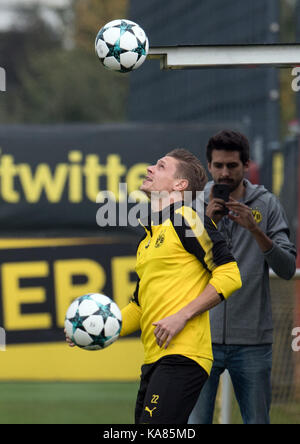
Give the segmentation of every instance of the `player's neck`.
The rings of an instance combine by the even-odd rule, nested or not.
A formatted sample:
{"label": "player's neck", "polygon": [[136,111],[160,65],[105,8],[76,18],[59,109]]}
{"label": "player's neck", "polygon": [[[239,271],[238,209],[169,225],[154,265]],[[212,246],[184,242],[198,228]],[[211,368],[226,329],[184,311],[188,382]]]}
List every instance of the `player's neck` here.
{"label": "player's neck", "polygon": [[164,196],[164,194],[160,193],[156,196],[157,195],[155,193],[151,193],[151,208],[152,212],[156,212],[163,211],[164,209],[177,202],[182,201],[182,194],[179,192],[172,193],[174,192],[170,193],[166,193]]}

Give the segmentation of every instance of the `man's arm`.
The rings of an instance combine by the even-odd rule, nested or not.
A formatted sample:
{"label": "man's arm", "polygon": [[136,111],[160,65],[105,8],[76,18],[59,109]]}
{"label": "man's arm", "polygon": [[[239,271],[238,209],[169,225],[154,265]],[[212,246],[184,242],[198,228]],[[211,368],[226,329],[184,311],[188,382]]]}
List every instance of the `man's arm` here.
{"label": "man's arm", "polygon": [[240,288],[242,284],[239,270],[236,263],[232,262],[216,268],[214,271],[210,282],[199,296],[176,313],[152,324],[156,327],[154,333],[156,337],[157,344],[161,347],[167,348],[173,337],[181,331],[189,320],[201,314],[217,305],[225,299],[227,299],[232,293]]}
{"label": "man's arm", "polygon": [[[167,348],[172,338],[179,333],[190,319],[212,308],[223,300],[228,298],[232,293],[240,288],[242,284],[239,270],[236,261],[229,251],[225,241],[209,218],[205,217],[203,228],[195,231],[193,227],[196,224],[190,224],[186,218],[193,209],[184,212],[184,218],[181,225],[174,227],[184,248],[190,253],[196,256],[203,265],[205,269],[209,270],[211,274],[209,283],[197,298],[173,315],[158,321],[153,324],[156,327],[154,331],[158,345],[161,347],[165,344],[165,348]],[[186,230],[194,230],[194,236],[185,237]],[[200,219],[198,224],[201,225]]]}
{"label": "man's arm", "polygon": [[122,326],[120,334],[120,336],[126,336],[139,330],[140,329],[140,325],[141,309],[134,301],[131,301],[130,303],[121,310],[122,316]]}
{"label": "man's arm", "polygon": [[253,236],[263,253],[272,248],[273,244],[272,240],[259,228],[254,218],[252,213],[251,208],[244,204],[234,200],[231,197],[230,200],[226,205],[229,209],[231,211],[228,216],[229,218],[243,227],[249,231]]}
{"label": "man's arm", "polygon": [[226,205],[233,212],[229,214],[230,218],[246,229],[249,230],[255,240],[263,253],[268,264],[278,276],[284,279],[291,279],[295,273],[296,267],[296,249],[289,239],[289,230],[284,212],[273,196],[271,203],[271,207],[268,219],[268,231],[266,235],[257,225],[255,221],[251,210],[248,206],[231,199]]}
{"label": "man's arm", "polygon": [[194,300],[175,314],[154,323],[155,328],[154,332],[158,346],[161,347],[167,348],[172,338],[178,334],[185,326],[188,321],[194,317],[201,314],[217,305],[223,300],[212,285],[208,284],[202,293]]}

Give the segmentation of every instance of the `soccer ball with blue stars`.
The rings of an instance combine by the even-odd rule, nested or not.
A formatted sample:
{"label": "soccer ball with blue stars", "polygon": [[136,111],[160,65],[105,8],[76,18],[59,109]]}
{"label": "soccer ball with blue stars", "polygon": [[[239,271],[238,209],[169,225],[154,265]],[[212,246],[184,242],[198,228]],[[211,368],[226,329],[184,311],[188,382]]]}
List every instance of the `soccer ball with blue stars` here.
{"label": "soccer ball with blue stars", "polygon": [[122,321],[122,316],[120,310],[115,302],[107,296],[97,293],[92,293],[80,297],[74,300],[67,311],[65,319],[65,332],[74,344],[81,348],[88,350],[96,350],[103,349],[117,340],[121,331]]}
{"label": "soccer ball with blue stars", "polygon": [[111,70],[118,71],[122,73],[127,73],[140,67],[146,59],[149,49],[149,41],[143,29],[137,24],[129,20],[123,19],[112,21],[103,26],[98,33],[95,42],[95,47],[97,55],[105,67]]}

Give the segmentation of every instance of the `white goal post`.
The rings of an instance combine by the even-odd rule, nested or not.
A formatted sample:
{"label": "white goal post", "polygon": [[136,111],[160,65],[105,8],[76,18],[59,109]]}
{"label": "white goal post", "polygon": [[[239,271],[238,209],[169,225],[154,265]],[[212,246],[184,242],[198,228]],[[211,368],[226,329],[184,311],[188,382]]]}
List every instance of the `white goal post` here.
{"label": "white goal post", "polygon": [[251,44],[229,45],[199,45],[150,47],[148,55],[148,59],[160,59],[161,63],[161,69],[221,68],[225,68],[242,67],[246,68],[263,67],[291,67],[300,66],[300,44]]}

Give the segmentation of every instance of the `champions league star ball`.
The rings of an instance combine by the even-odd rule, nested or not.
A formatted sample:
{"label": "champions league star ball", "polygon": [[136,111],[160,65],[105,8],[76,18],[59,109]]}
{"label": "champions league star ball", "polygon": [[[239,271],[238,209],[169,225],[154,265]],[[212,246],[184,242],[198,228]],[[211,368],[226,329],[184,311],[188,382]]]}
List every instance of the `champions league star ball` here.
{"label": "champions league star ball", "polygon": [[77,346],[86,350],[97,350],[102,349],[113,343],[118,339],[122,324],[122,318],[120,310],[115,302],[105,295],[96,293],[92,293],[80,297],[73,301],[66,313],[65,322],[65,328],[66,334],[71,340]]}
{"label": "champions league star ball", "polygon": [[111,21],[101,28],[97,35],[95,42],[95,47],[97,55],[105,67],[111,70],[118,71],[122,73],[127,73],[140,67],[146,59],[149,48],[149,42],[145,33],[141,27],[132,21],[124,19]]}

